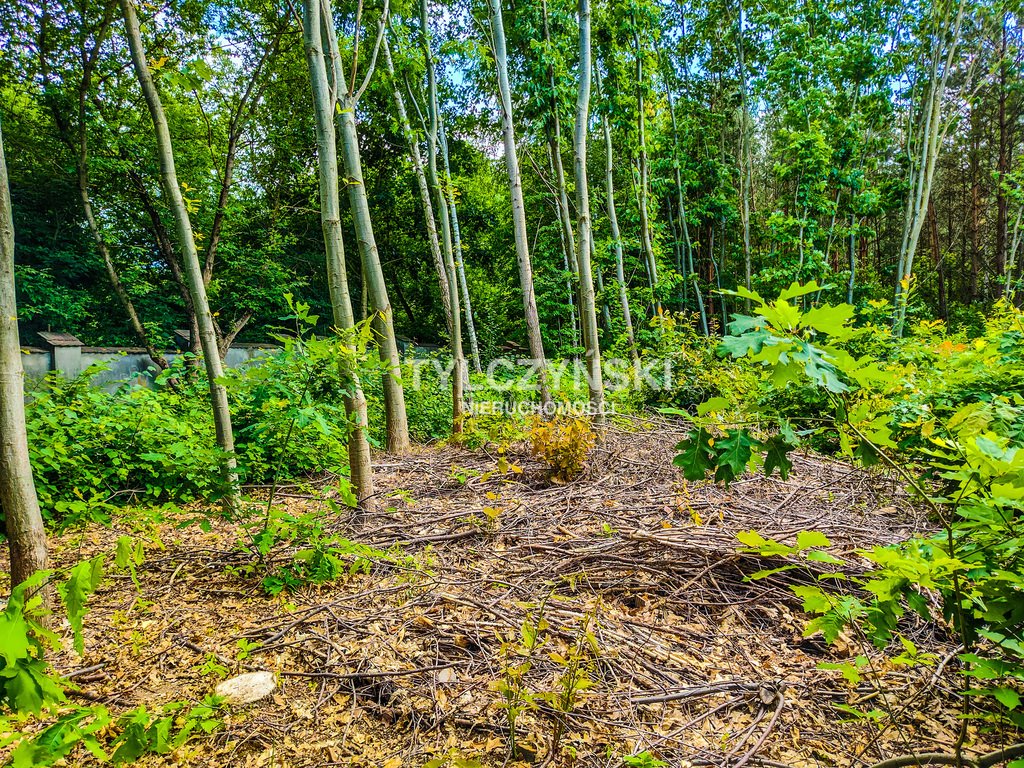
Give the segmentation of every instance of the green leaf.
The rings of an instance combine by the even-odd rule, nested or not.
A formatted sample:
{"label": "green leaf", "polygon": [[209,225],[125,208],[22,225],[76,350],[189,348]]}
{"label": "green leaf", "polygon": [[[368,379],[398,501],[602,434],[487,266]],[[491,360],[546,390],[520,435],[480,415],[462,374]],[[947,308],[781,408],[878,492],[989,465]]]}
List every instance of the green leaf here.
{"label": "green leaf", "polygon": [[781,435],[775,435],[765,441],[764,470],[766,476],[771,476],[773,470],[777,468],[782,479],[786,481],[793,466],[788,454],[794,446]]}
{"label": "green leaf", "polygon": [[779,295],[779,300],[786,300],[824,290],[833,286],[829,285],[820,285],[814,280],[803,285],[795,281],[788,288],[781,291]]}
{"label": "green leaf", "polygon": [[720,349],[734,358],[741,358],[750,353],[760,353],[768,341],[777,338],[768,331],[762,328],[739,336],[726,336],[721,340]]}
{"label": "green leaf", "polygon": [[807,560],[812,561],[840,565],[844,564],[844,561],[830,554],[830,553],[819,550],[812,550],[806,554]]}
{"label": "green leaf", "polygon": [[746,467],[752,456],[752,448],[761,444],[751,436],[745,428],[741,430],[730,430],[727,435],[716,443],[717,462],[718,466],[715,477],[716,481],[727,483],[739,476],[745,471]]}
{"label": "green leaf", "polygon": [[674,464],[682,468],[686,479],[692,481],[704,480],[709,471],[716,466],[715,455],[710,445],[712,437],[705,429],[700,428],[690,433],[690,438],[681,442],[675,448],[679,452],[673,460]]}
{"label": "green leaf", "polygon": [[1020,694],[1016,691],[1012,689],[1004,687],[992,689],[991,695],[1011,712],[1020,706],[1022,700]]}
{"label": "green leaf", "polygon": [[102,579],[104,555],[99,555],[89,560],[83,561],[74,566],[67,581],[59,589],[62,600],[67,610],[68,618],[74,633],[74,647],[80,655],[84,653],[83,628],[83,619],[86,612],[86,604],[88,596],[94,591]]}
{"label": "green leaf", "polygon": [[829,596],[816,586],[809,586],[800,585],[789,587],[795,595],[803,600],[803,610],[810,613],[820,614],[829,611],[833,608],[833,603]]}
{"label": "green leaf", "polygon": [[800,531],[797,535],[797,547],[802,550],[814,547],[827,547],[831,546],[831,542],[825,534],[817,531]]}
{"label": "green leaf", "polygon": [[702,417],[712,413],[722,411],[728,409],[731,404],[727,398],[723,397],[713,397],[697,406],[697,415]]}
{"label": "green leaf", "polygon": [[850,330],[848,326],[855,313],[854,307],[846,304],[836,306],[826,305],[811,308],[804,313],[800,321],[800,326],[814,330],[835,337],[847,336]]}

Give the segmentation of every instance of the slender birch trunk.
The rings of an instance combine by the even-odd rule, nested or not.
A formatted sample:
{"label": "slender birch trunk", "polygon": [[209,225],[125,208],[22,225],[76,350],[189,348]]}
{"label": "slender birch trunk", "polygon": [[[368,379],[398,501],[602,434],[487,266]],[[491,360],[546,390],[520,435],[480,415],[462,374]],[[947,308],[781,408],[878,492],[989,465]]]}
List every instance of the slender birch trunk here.
{"label": "slender birch trunk", "polygon": [[16,587],[38,571],[47,569],[48,560],[46,536],[34,484],[30,462],[24,410],[24,376],[18,328],[14,270],[14,234],[11,202],[2,133],[0,131],[0,509],[4,513],[11,565],[11,588]]}
{"label": "slender birch trunk", "polygon": [[596,248],[596,239],[592,234],[591,241],[591,259],[594,266],[594,272],[597,291],[601,298],[601,302],[602,320],[604,328],[610,332],[611,328],[611,315],[610,310],[605,292],[605,288],[602,270],[599,263]]}
{"label": "slender birch trunk", "polygon": [[685,204],[685,191],[682,180],[679,156],[679,139],[673,98],[670,85],[667,89],[668,102],[673,132],[673,162],[678,198],[678,205],[683,237],[686,268],[695,293],[703,335],[706,337],[710,335],[709,330],[708,318],[698,277],[695,267],[692,242],[690,237]]}
{"label": "slender birch trunk", "polygon": [[[745,288],[751,290],[752,260],[750,226],[750,213],[752,190],[752,156],[750,136],[749,102],[747,90],[747,75],[744,56],[744,31],[745,17],[742,0],[739,1],[737,48],[741,105],[740,123],[740,171],[741,223],[743,236],[744,270]],[[748,312],[750,308],[750,300],[746,299],[746,305]]]}
{"label": "slender birch trunk", "polygon": [[598,423],[604,423],[604,391],[594,286],[591,259],[593,234],[590,215],[591,211],[587,171],[587,144],[592,70],[591,51],[591,13],[589,0],[578,0],[580,69],[574,140],[574,163],[579,240],[577,255],[579,264],[581,309],[586,355],[591,412]]}
{"label": "slender birch trunk", "polygon": [[421,43],[423,48],[427,74],[428,92],[428,178],[435,191],[447,277],[448,296],[452,311],[451,342],[454,368],[452,376],[453,434],[462,433],[465,411],[464,387],[467,377],[467,370],[462,341],[459,289],[453,250],[449,212],[446,193],[439,179],[437,157],[438,152],[439,110],[435,69],[429,41],[427,0],[420,0]]}
{"label": "slender birch trunk", "polygon": [[636,51],[637,103],[638,115],[637,119],[638,139],[637,161],[638,181],[638,190],[637,194],[640,223],[641,246],[645,257],[652,293],[652,301],[655,312],[660,314],[661,304],[657,296],[658,275],[656,259],[654,252],[649,206],[649,167],[646,137],[646,104],[643,85],[644,79],[643,54],[638,31],[634,31],[633,37]]}
{"label": "slender birch trunk", "polygon": [[227,509],[236,509],[240,501],[237,468],[227,391],[223,381],[223,370],[213,318],[210,309],[192,227],[177,178],[172,143],[163,107],[150,71],[143,45],[137,16],[132,0],[120,0],[134,69],[152,118],[160,165],[162,187],[173,216],[190,294],[195,311],[209,385],[210,396],[218,444],[223,452],[223,470],[227,488],[225,502]]}
{"label": "slender birch trunk", "polygon": [[[573,237],[571,222],[566,223],[561,206],[558,202],[558,196],[557,192],[553,196],[555,200],[555,210],[559,225],[559,238],[563,260],[563,271],[565,278],[566,299],[568,303],[571,334],[570,342],[573,349],[572,358],[576,359],[576,350],[581,344],[580,316],[577,310],[577,291],[576,284],[579,278],[578,267],[575,250],[575,243],[568,239]],[[547,146],[549,165],[552,176],[556,175],[554,156],[552,149],[552,143],[548,141]],[[570,215],[566,206],[565,215]]]}
{"label": "slender birch trunk", "polygon": [[[605,172],[606,205],[612,239],[612,247],[615,258],[616,278],[630,356],[634,362],[639,359],[629,301],[628,290],[625,279],[624,258],[621,236],[617,216],[614,187],[614,150],[610,125],[607,115],[602,112],[602,126],[606,149]],[[601,81],[599,73],[596,81],[597,89],[600,94]]]}
{"label": "slender birch trunk", "polygon": [[[355,322],[348,283],[340,214],[339,177],[335,127],[333,120],[336,102],[329,85],[322,43],[324,37],[321,22],[319,0],[303,0],[303,37],[313,96],[317,142],[317,157],[322,230],[324,239],[330,297],[334,324],[338,329],[349,331],[355,327]],[[338,364],[342,377],[349,380],[351,390],[344,398],[348,427],[348,446],[351,481],[360,507],[366,511],[374,506],[374,489],[371,454],[367,437],[368,421],[366,401],[355,365],[341,357]]]}
{"label": "slender birch trunk", "polygon": [[476,330],[464,264],[462,243],[455,196],[453,187],[447,138],[442,116],[439,113],[439,139],[444,169],[445,189],[451,216],[455,262],[461,293],[472,357],[476,373],[483,373]]}
{"label": "slender birch trunk", "polygon": [[401,128],[403,133],[416,178],[424,213],[428,242],[438,280],[448,333],[452,334],[452,307],[448,290],[448,278],[439,240],[435,216],[426,174],[417,139],[413,131],[401,90],[396,77],[389,45],[386,39],[382,46],[386,68],[393,84],[393,94]]}
{"label": "slender birch trunk", "polygon": [[[380,357],[386,368],[383,377],[383,387],[388,451],[395,454],[405,453],[410,447],[407,413],[401,375],[401,359],[394,327],[393,313],[377,247],[362,170],[356,116],[359,100],[371,81],[375,69],[377,56],[383,43],[389,6],[386,0],[379,19],[376,38],[363,78],[357,87],[356,80],[358,65],[358,41],[353,47],[351,68],[347,74],[339,50],[331,1],[322,0],[320,4],[321,22],[338,106],[336,118],[341,137],[342,157],[350,206],[370,304],[374,312],[373,326],[377,336]],[[359,33],[357,21],[356,42]]]}
{"label": "slender birch trunk", "polygon": [[[936,20],[937,27],[931,37],[934,47],[929,53],[930,59],[929,78],[924,93],[921,111],[908,135],[908,154],[910,158],[909,186],[903,234],[899,255],[895,291],[894,334],[901,338],[904,330],[915,253],[927,216],[928,207],[937,161],[948,124],[944,126],[942,119],[942,104],[960,40],[966,0],[952,0],[944,7],[942,18]],[[951,18],[952,2],[957,2],[955,16]],[[916,150],[913,145],[915,137],[918,143]],[[942,48],[947,48],[944,56]]]}
{"label": "slender birch trunk", "polygon": [[[562,240],[566,254],[566,260],[575,269],[578,262],[575,237],[573,232],[571,211],[569,206],[565,172],[561,154],[561,125],[556,83],[553,66],[549,64],[547,68],[548,84],[551,94],[548,119],[546,125],[551,163],[555,178],[556,192],[556,202],[562,234]],[[546,1],[542,0],[543,33],[546,44],[550,47],[551,43],[547,5]],[[581,320],[581,327],[585,324]]]}
{"label": "slender birch trunk", "polygon": [[546,362],[541,334],[532,274],[521,177],[515,140],[505,38],[502,15],[501,0],[489,0],[495,59],[502,113],[504,148],[509,181],[515,240],[528,340],[533,366],[538,377],[538,387],[542,404],[546,406],[552,402],[547,380]]}
{"label": "slender birch trunk", "polygon": [[343,156],[349,200],[356,232],[359,251],[366,268],[366,279],[370,302],[375,314],[373,324],[378,335],[380,356],[387,367],[383,377],[384,399],[387,428],[387,448],[390,453],[399,454],[407,452],[411,447],[403,386],[401,379],[401,359],[394,328],[393,311],[389,298],[374,234],[362,170],[355,116],[355,101],[350,98],[343,98],[339,119],[341,130]]}
{"label": "slender birch trunk", "polygon": [[848,264],[850,273],[847,284],[846,299],[847,303],[852,305],[854,301],[854,292],[856,284],[856,271],[857,265],[856,242],[856,218],[854,213],[851,213],[849,223],[848,246]]}

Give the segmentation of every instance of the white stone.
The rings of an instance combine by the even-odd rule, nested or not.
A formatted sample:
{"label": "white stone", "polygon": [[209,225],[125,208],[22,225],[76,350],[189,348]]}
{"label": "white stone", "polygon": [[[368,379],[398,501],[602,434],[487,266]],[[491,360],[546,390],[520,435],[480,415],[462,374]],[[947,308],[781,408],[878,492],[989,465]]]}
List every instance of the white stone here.
{"label": "white stone", "polygon": [[274,673],[267,671],[262,671],[243,674],[223,681],[215,687],[215,694],[224,698],[229,704],[242,705],[253,703],[273,693],[277,685]]}

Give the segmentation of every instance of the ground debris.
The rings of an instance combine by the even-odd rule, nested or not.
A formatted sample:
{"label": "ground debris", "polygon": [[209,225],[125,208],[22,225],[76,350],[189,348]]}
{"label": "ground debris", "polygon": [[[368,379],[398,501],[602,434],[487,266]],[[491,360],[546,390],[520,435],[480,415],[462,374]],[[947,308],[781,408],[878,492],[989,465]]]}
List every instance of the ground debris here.
{"label": "ground debris", "polygon": [[[955,649],[940,627],[921,623],[908,629],[916,646],[945,660],[942,668],[898,669],[854,642],[835,648],[803,635],[803,617],[788,584],[812,577],[794,570],[753,582],[744,578],[768,566],[762,558],[739,553],[735,533],[748,530],[789,543],[804,529],[826,533],[836,554],[899,541],[930,526],[893,480],[811,455],[797,457],[789,480],[746,477],[727,488],[685,481],[671,463],[673,446],[684,436],[678,424],[611,427],[583,478],[552,486],[522,445],[503,452],[434,447],[381,463],[377,480],[382,502],[376,512],[331,519],[330,526],[349,539],[392,553],[365,573],[328,585],[270,599],[237,570],[253,558],[235,544],[239,531],[225,523],[208,533],[167,523],[158,529],[165,550],[153,550],[140,570],[141,593],[129,579],[116,580],[93,599],[84,660],[69,654],[58,661],[64,673],[76,671],[84,695],[115,708],[203,697],[222,676],[272,669],[281,687],[271,696],[233,715],[222,732],[161,764],[413,767],[452,753],[500,766],[508,759],[509,723],[501,706],[503,682],[520,686],[530,699],[516,725],[520,748],[512,760],[546,760],[553,741],[560,745],[553,765],[618,767],[622,756],[646,750],[670,765],[755,765],[762,759],[795,767],[867,765],[898,752],[948,749],[956,737],[958,704],[952,679]],[[118,531],[66,533],[56,557],[70,560],[108,545]],[[869,652],[872,666],[856,687],[817,665]],[[588,682],[567,714],[557,705],[571,659]],[[298,511],[318,508],[318,501],[295,494],[281,501]],[[849,716],[850,705],[886,713],[883,721]],[[971,748],[998,745],[995,735],[973,733]],[[523,648],[531,631],[540,637],[534,648]],[[883,680],[884,695],[869,683]]]}

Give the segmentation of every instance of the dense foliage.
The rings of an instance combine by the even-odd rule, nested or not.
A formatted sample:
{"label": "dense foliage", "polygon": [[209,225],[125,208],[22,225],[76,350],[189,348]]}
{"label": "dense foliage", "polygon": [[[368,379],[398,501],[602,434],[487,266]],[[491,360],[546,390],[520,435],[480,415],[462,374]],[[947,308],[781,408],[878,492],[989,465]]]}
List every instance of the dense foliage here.
{"label": "dense foliage", "polygon": [[[803,4],[660,3],[634,0],[594,7],[594,54],[597,72],[589,150],[596,239],[594,255],[603,348],[627,350],[603,171],[609,150],[624,257],[622,277],[641,345],[657,342],[649,323],[657,306],[689,311],[688,323],[721,331],[737,299],[713,291],[746,286],[771,296],[796,279],[832,284],[823,297],[864,306],[889,297],[912,271],[907,311],[911,319],[937,317],[977,334],[992,300],[1016,293],[1024,195],[1015,163],[1022,137],[1024,48],[1015,5],[985,0]],[[115,298],[96,240],[99,236],[153,343],[159,348],[189,322],[169,211],[159,191],[155,151],[113,4],[101,1],[51,6],[43,15],[17,3],[0,21],[0,108],[11,167],[23,339],[46,328],[73,332],[88,343],[138,343]],[[266,0],[168,4],[155,18],[148,51],[175,142],[177,168],[209,277],[208,288],[222,333],[266,341],[291,292],[329,319],[319,225],[312,108],[296,19]],[[499,131],[484,5],[471,2],[431,4],[430,44],[436,62],[463,260],[483,359],[496,357],[506,342],[524,343],[505,171],[494,150]],[[574,182],[555,171],[568,165],[577,62],[575,4],[554,0],[506,8],[512,90],[542,331],[549,354],[557,358],[581,349],[577,272],[558,199],[564,193],[574,218]],[[380,66],[358,108],[365,181],[400,333],[426,342],[447,336],[437,281],[423,278],[430,260],[416,180],[396,118],[392,80]],[[426,128],[424,63],[415,7],[391,6],[395,73],[418,137]],[[917,127],[935,93],[942,137],[920,212],[906,209],[925,137]],[[906,222],[918,224],[912,264],[901,260]],[[359,264],[349,263],[354,305],[365,304]],[[96,221],[95,237],[87,225],[80,188],[84,182]],[[339,20],[347,25],[355,8],[339,4]],[[610,146],[599,139],[603,118],[609,120]],[[350,211],[343,205],[343,229],[351,233]],[[933,84],[931,61],[943,63]]]}

